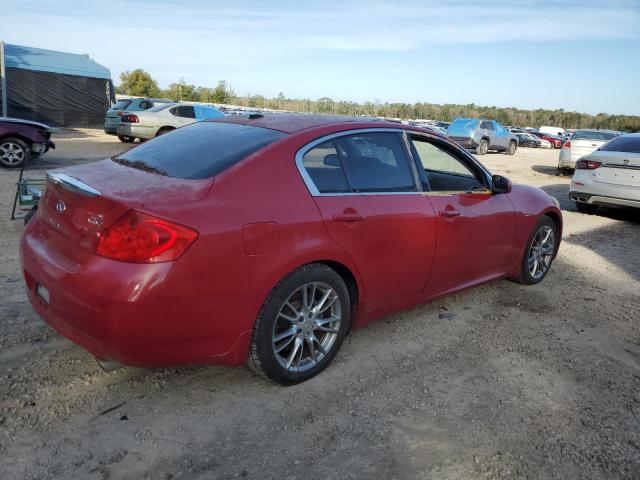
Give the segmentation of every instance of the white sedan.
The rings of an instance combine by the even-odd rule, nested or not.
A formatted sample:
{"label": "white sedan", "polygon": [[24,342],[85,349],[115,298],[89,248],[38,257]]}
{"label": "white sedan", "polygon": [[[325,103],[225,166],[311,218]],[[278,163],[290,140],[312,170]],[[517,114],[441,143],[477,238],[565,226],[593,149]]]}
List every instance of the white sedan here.
{"label": "white sedan", "polygon": [[591,153],[612,139],[619,135],[619,132],[604,130],[577,130],[562,146],[559,156],[558,171],[564,171],[574,169],[578,159]]}
{"label": "white sedan", "polygon": [[171,103],[169,104],[161,104],[145,111],[126,112],[121,116],[117,131],[118,136],[122,142],[132,142],[137,138],[144,140],[158,136],[180,127],[202,120],[225,116],[222,112],[216,108],[207,105]]}
{"label": "white sedan", "polygon": [[631,207],[640,208],[640,133],[619,136],[592,153],[583,157],[577,161],[569,192],[570,198],[576,202],[577,210],[585,212],[594,212],[600,205],[618,207]]}

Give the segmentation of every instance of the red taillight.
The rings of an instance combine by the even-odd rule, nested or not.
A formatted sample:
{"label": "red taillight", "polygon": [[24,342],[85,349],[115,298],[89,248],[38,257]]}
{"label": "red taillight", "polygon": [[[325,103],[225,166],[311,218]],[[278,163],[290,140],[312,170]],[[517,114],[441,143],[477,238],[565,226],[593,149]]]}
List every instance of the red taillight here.
{"label": "red taillight", "polygon": [[566,141],[562,146],[564,148],[570,148],[571,146],[571,145],[570,141]]}
{"label": "red taillight", "polygon": [[576,163],[576,169],[594,170],[600,167],[602,163],[597,161],[587,160],[578,160]]}
{"label": "red taillight", "polygon": [[121,121],[127,123],[139,123],[139,120],[137,116],[136,115],[128,114],[122,116]]}
{"label": "red taillight", "polygon": [[173,261],[178,259],[198,237],[198,233],[194,230],[159,218],[132,210],[131,210],[99,235],[96,254],[107,258],[121,261],[137,263],[157,263]]}

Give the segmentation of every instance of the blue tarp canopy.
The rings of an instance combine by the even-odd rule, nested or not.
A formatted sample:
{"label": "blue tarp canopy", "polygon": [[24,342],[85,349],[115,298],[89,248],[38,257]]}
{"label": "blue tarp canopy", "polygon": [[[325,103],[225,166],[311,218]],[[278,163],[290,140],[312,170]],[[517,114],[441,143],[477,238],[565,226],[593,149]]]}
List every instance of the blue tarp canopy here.
{"label": "blue tarp canopy", "polygon": [[110,79],[111,77],[109,69],[95,62],[86,55],[69,53],[16,45],[9,44],[5,44],[5,67],[10,67],[29,70],[57,73],[61,74],[104,79]]}

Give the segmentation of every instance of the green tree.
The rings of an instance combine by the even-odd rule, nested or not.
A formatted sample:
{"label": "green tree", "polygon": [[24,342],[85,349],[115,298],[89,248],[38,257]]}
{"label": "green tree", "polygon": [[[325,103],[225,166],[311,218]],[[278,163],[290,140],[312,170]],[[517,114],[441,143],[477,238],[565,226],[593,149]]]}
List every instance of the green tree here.
{"label": "green tree", "polygon": [[160,90],[156,81],[152,78],[150,74],[142,69],[138,68],[131,71],[125,71],[120,74],[120,84],[117,88],[118,93],[135,96],[155,97],[160,95]]}

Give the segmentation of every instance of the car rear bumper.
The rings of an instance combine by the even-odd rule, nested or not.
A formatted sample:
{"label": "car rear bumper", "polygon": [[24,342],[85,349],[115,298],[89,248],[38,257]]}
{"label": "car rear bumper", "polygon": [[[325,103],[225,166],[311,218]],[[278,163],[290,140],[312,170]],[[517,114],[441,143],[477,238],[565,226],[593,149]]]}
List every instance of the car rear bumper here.
{"label": "car rear bumper", "polygon": [[[138,367],[159,367],[198,364],[216,364],[239,365],[245,362],[249,332],[244,332],[234,318],[229,318],[224,307],[213,304],[225,295],[213,295],[211,303],[196,297],[184,277],[174,272],[176,263],[138,264],[118,262],[94,256],[81,266],[53,251],[40,231],[42,225],[38,216],[30,222],[20,242],[20,254],[28,299],[35,310],[51,327],[98,358]],[[48,302],[37,290],[40,284],[48,293]]]}
{"label": "car rear bumper", "polygon": [[119,123],[117,130],[117,134],[123,136],[129,136],[137,138],[143,138],[147,139],[155,137],[157,131],[156,127],[145,126],[137,124],[127,123]]}
{"label": "car rear bumper", "polygon": [[576,191],[572,191],[568,194],[572,200],[577,202],[598,205],[606,206],[623,207],[640,208],[640,200],[629,199],[581,192]]}
{"label": "car rear bumper", "polygon": [[448,138],[464,148],[471,149],[475,148],[479,145],[478,144],[473,138],[467,137],[450,137]]}

